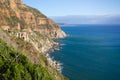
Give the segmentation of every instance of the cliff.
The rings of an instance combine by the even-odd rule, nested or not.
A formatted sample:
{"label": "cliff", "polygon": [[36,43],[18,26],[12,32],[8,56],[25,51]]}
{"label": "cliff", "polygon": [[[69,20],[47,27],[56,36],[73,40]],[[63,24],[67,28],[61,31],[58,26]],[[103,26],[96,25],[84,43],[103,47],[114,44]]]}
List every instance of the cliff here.
{"label": "cliff", "polygon": [[[46,56],[45,56],[48,51],[52,49],[53,49],[54,45],[55,46],[59,44],[55,42],[54,39],[61,38],[67,37],[66,36],[66,35],[60,28],[56,23],[40,12],[38,10],[28,6],[22,3],[22,0],[0,0],[0,39],[4,40],[6,43],[8,47],[12,47],[11,46],[22,55],[26,57],[31,63],[29,64],[36,65],[41,65],[42,67],[43,68],[47,70],[45,72],[52,76],[55,80],[62,80],[66,79],[54,68],[50,65],[48,60]],[[43,78],[45,79],[40,78],[42,79],[33,79],[35,80],[50,80],[52,79]],[[0,74],[0,77],[6,77],[4,76]],[[1,51],[0,55],[2,53]],[[0,47],[1,49],[1,45]],[[4,56],[6,56],[5,54]],[[32,79],[34,78],[30,78]],[[8,57],[9,59],[9,56]]]}
{"label": "cliff", "polygon": [[5,26],[9,26],[11,30],[12,29],[16,29],[20,31],[23,30],[28,30],[26,31],[30,30],[40,32],[41,34],[48,35],[53,38],[62,38],[66,36],[65,34],[59,27],[55,22],[48,18],[37,10],[28,6],[27,6],[24,4],[23,4],[21,0],[1,0],[0,3],[0,25]]}

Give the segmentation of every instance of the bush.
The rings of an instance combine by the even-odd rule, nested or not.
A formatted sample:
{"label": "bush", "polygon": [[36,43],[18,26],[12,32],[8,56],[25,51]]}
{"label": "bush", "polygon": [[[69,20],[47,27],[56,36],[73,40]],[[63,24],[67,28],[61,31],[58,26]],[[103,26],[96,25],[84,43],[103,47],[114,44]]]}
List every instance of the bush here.
{"label": "bush", "polygon": [[28,58],[20,53],[21,52],[18,52],[12,48],[8,47],[6,43],[2,40],[0,38],[0,79],[3,80],[55,80],[53,76],[46,70],[48,69],[46,69],[40,65],[36,65],[30,62]]}

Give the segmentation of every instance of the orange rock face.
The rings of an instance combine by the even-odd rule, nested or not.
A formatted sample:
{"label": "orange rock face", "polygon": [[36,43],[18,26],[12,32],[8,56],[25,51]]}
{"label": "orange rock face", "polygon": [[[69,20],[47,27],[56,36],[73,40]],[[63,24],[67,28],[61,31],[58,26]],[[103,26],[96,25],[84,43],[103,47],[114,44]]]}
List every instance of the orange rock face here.
{"label": "orange rock face", "polygon": [[49,24],[48,21],[48,19],[46,18],[39,18],[37,19],[38,25],[44,25]]}
{"label": "orange rock face", "polygon": [[[63,33],[59,27],[55,22],[48,18],[40,12],[39,11],[35,9],[25,5],[25,4],[22,3],[22,0],[0,0],[0,25],[5,26],[10,26],[11,31],[13,29],[20,31],[20,30],[29,29],[31,32],[31,30],[33,31],[37,31],[41,33],[41,34],[48,35],[52,37],[55,37],[56,35],[61,35],[60,37],[63,35],[64,37],[65,33],[64,35]],[[58,37],[60,36],[56,36]],[[60,33],[61,31],[61,34]]]}

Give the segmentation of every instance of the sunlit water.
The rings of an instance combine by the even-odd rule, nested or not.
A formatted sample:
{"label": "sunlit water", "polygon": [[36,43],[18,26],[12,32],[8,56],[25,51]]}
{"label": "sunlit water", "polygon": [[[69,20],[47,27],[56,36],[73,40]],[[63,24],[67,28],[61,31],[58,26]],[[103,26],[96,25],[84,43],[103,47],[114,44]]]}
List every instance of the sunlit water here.
{"label": "sunlit water", "polygon": [[54,51],[56,52],[51,53],[51,56],[55,58],[54,59],[63,63],[63,67],[62,73],[66,76],[71,80],[120,80],[120,25],[73,25],[71,26],[65,26],[61,28],[64,30],[68,35],[69,33],[69,37],[59,40],[60,44],[65,44],[61,46],[59,51]]}

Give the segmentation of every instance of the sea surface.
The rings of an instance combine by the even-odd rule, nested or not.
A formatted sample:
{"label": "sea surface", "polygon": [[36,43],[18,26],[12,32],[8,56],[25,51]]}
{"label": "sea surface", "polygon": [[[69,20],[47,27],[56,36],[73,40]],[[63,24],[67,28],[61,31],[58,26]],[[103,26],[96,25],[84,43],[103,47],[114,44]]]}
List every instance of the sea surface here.
{"label": "sea surface", "polygon": [[71,80],[120,80],[120,25],[71,25],[67,26],[62,26],[62,29],[69,35],[68,37],[64,39],[58,40],[62,45],[60,46],[60,50],[54,52],[50,54],[54,59],[63,63],[63,67],[62,74],[69,78]]}

